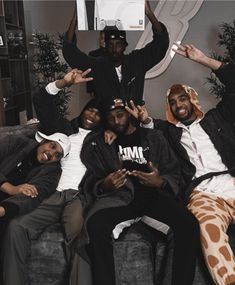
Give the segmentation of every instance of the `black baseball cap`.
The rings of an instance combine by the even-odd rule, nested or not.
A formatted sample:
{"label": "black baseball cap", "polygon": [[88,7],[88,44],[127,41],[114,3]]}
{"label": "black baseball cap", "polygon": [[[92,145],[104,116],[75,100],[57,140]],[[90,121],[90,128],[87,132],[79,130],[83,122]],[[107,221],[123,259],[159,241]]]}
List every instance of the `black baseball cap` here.
{"label": "black baseball cap", "polygon": [[105,42],[107,42],[114,39],[118,39],[123,41],[126,45],[127,46],[128,44],[126,40],[126,33],[125,31],[121,31],[117,29],[117,30],[115,29],[111,29],[113,30],[104,30],[105,36]]}
{"label": "black baseball cap", "polygon": [[104,114],[106,114],[111,111],[117,109],[125,109],[125,106],[127,106],[127,104],[125,100],[121,98],[109,98],[111,99],[104,101],[106,102],[103,102],[102,106],[102,110]]}

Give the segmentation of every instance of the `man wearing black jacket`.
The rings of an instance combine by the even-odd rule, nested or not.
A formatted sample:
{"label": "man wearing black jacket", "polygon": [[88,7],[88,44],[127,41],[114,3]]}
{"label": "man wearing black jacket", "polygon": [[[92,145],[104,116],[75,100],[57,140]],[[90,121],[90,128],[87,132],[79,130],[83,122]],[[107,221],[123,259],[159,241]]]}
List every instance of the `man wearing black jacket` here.
{"label": "man wearing black jacket", "polygon": [[8,221],[18,214],[25,214],[33,210],[41,203],[43,199],[48,198],[55,190],[58,183],[61,172],[61,169],[59,161],[69,153],[70,147],[70,141],[66,135],[59,133],[55,133],[51,136],[47,136],[43,133],[37,132],[35,136],[36,140],[30,138],[19,136],[8,136],[0,141],[0,170],[0,226],[3,226]]}
{"label": "man wearing black jacket", "polygon": [[173,259],[172,285],[190,285],[193,281],[195,269],[195,262],[199,238],[198,223],[191,213],[177,200],[180,185],[180,168],[174,155],[161,133],[155,130],[147,130],[134,126],[128,113],[125,109],[125,103],[122,99],[118,98],[104,103],[104,111],[108,126],[118,137],[112,145],[105,144],[103,133],[89,135],[83,145],[81,157],[88,170],[96,179],[93,191],[97,198],[86,218],[83,235],[80,242],[87,243],[87,250],[91,261],[94,285],[115,285],[115,275],[111,234],[116,224],[126,220],[146,215],[170,225],[174,233],[175,249]]}
{"label": "man wearing black jacket", "polygon": [[112,30],[110,31],[105,31],[105,49],[107,56],[96,58],[90,57],[79,49],[76,45],[77,43],[75,32],[77,22],[76,13],[72,19],[64,40],[63,51],[64,58],[73,69],[78,67],[84,70],[91,68],[91,75],[94,79],[93,84],[96,98],[105,101],[108,97],[116,98],[120,97],[133,100],[139,104],[143,97],[145,74],[149,70],[163,59],[167,51],[169,44],[169,38],[168,33],[164,25],[158,21],[152,11],[148,0],[145,0],[145,13],[152,25],[153,35],[153,40],[143,48],[133,51],[129,54],[124,54],[127,44],[125,31]]}
{"label": "man wearing black jacket", "polygon": [[80,115],[70,122],[65,118],[61,117],[55,104],[55,100],[59,90],[77,83],[90,81],[92,78],[85,78],[89,71],[83,72],[75,69],[67,73],[64,78],[50,83],[34,96],[34,104],[36,112],[40,121],[40,126],[44,133],[49,134],[55,132],[60,132],[68,135],[71,145],[70,155],[64,158],[61,163],[62,168],[62,172],[56,191],[35,210],[29,214],[11,221],[6,232],[4,242],[5,245],[2,252],[3,276],[4,284],[23,285],[27,283],[26,265],[26,261],[30,251],[30,243],[32,239],[36,239],[46,227],[57,222],[61,222],[64,228],[65,240],[65,245],[68,262],[70,266],[70,284],[78,285],[78,256],[75,254],[74,247],[76,239],[83,225],[83,202],[87,201],[81,201],[80,184],[86,171],[86,169],[80,158],[80,153],[82,146],[84,140],[90,131],[98,126],[100,122],[99,106],[95,99],[90,100],[84,108]]}
{"label": "man wearing black jacket", "polygon": [[[234,271],[235,265],[233,252],[228,242],[227,229],[230,223],[234,223],[235,219],[235,137],[233,129],[235,120],[235,62],[224,63],[208,57],[198,49],[192,45],[186,45],[180,46],[176,52],[181,55],[212,69],[219,79],[226,86],[226,92],[221,101],[217,104],[216,108],[210,110],[204,114],[199,103],[197,92],[189,86],[178,84],[173,85],[167,92],[167,121],[154,120],[155,128],[161,129],[174,151],[181,164],[182,172],[185,182],[187,191],[184,194],[186,201],[189,202],[188,207],[196,217],[200,224],[202,248],[207,266],[216,285],[230,285],[235,284],[235,275]],[[138,109],[128,110],[136,117],[142,117],[142,121],[149,126],[152,124],[144,109],[139,106]]]}

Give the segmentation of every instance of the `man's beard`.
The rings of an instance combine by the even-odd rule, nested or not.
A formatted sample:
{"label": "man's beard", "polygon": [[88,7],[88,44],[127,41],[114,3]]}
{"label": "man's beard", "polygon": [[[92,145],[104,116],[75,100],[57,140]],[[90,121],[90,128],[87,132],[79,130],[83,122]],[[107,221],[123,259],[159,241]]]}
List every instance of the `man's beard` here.
{"label": "man's beard", "polygon": [[117,135],[124,135],[128,129],[129,125],[129,121],[128,123],[120,128],[116,127],[113,127],[109,126],[110,130],[112,131]]}

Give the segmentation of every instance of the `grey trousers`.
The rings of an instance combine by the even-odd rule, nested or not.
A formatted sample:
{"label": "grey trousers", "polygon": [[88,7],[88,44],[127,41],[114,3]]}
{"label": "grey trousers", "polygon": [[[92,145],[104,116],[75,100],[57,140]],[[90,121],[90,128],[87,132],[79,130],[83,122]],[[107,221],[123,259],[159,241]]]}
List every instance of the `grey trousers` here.
{"label": "grey trousers", "polygon": [[37,209],[26,215],[15,218],[9,223],[3,240],[1,256],[1,260],[3,271],[3,285],[27,285],[26,266],[26,260],[30,252],[30,241],[38,238],[45,228],[54,223],[61,222],[64,228],[66,248],[67,248],[67,257],[71,265],[70,284],[73,285],[78,285],[78,262],[79,258],[74,253],[73,244],[81,230],[83,222],[82,205],[76,190],[69,189],[62,192],[57,191],[41,203]]}

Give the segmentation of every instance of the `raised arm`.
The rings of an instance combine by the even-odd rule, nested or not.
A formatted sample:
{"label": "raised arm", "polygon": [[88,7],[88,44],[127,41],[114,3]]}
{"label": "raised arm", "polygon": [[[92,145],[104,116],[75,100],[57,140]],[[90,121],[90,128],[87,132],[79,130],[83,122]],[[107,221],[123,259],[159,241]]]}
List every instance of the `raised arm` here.
{"label": "raised arm", "polygon": [[157,32],[163,32],[164,30],[162,24],[158,21],[153,12],[150,5],[149,0],[145,0],[145,15],[147,16],[153,27]]}
{"label": "raised arm", "polygon": [[41,131],[47,134],[51,134],[55,132],[61,132],[67,135],[71,135],[74,131],[69,121],[61,116],[56,105],[56,99],[58,95],[57,94],[62,88],[71,86],[71,85],[89,81],[93,79],[90,77],[87,78],[86,76],[90,71],[89,69],[84,72],[79,70],[75,69],[69,72],[65,75],[63,79],[53,82],[49,84],[34,95],[33,100],[34,105],[38,118],[40,122]]}
{"label": "raised arm", "polygon": [[174,44],[179,48],[177,49],[173,48],[173,52],[174,51],[178,54],[186,58],[188,58],[198,63],[215,71],[219,69],[223,63],[222,62],[207,56],[200,50],[193,45],[182,45]]}
{"label": "raised arm", "polygon": [[65,34],[62,51],[64,58],[71,68],[76,68],[78,67],[84,70],[88,69],[90,67],[94,68],[93,67],[96,61],[96,59],[87,55],[87,54],[81,51],[77,46],[77,40],[75,30],[76,32],[77,24],[77,17],[76,8],[75,6],[74,12],[67,31]]}
{"label": "raised arm", "polygon": [[167,30],[163,23],[159,22],[155,16],[152,10],[150,5],[149,0],[145,0],[145,13],[152,25],[153,38],[151,42],[150,42],[142,48],[141,49],[137,49],[135,50],[130,54],[135,64],[139,64],[141,65],[144,72],[146,72],[161,61],[164,57],[168,49],[169,45],[169,35]]}
{"label": "raised arm", "polygon": [[134,118],[138,120],[142,127],[147,128],[153,128],[153,121],[151,117],[150,117],[146,108],[145,105],[139,106],[141,105],[137,105],[137,107],[131,99],[130,104],[130,106],[126,106],[125,108]]}
{"label": "raised arm", "polygon": [[72,43],[74,39],[76,27],[77,27],[77,17],[76,6],[75,6],[73,15],[70,22],[68,29],[66,34],[68,43]]}
{"label": "raised arm", "polygon": [[226,120],[234,124],[235,120],[235,115],[234,111],[235,105],[235,83],[234,79],[235,75],[235,63],[232,61],[225,63],[209,57],[207,56],[201,51],[192,45],[178,45],[178,49],[173,49],[176,53],[184,57],[188,58],[205,66],[211,69],[216,75],[219,80],[224,84],[226,88],[226,92],[223,97],[221,101],[217,105],[217,109],[221,116]]}
{"label": "raised arm", "polygon": [[87,76],[91,71],[91,69],[90,68],[85,71],[74,69],[68,72],[62,79],[56,80],[55,84],[58,89],[63,89],[61,88],[69,87],[75,84],[83,83],[86,82],[91,81],[94,79],[91,77],[87,77]]}

